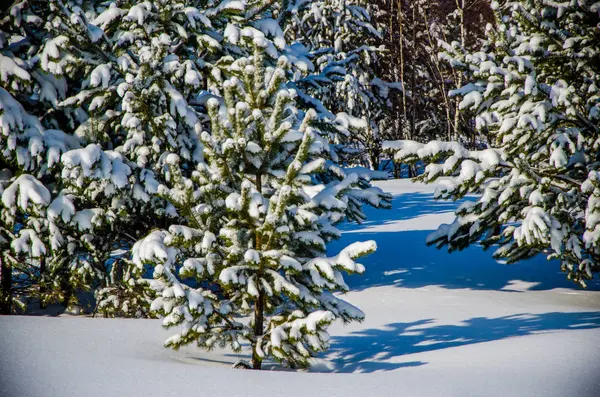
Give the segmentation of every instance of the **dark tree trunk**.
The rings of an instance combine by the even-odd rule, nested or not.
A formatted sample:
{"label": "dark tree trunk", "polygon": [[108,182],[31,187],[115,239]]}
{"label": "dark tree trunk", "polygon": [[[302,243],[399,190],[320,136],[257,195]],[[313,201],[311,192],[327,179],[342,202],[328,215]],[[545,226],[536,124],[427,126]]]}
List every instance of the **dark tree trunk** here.
{"label": "dark tree trunk", "polygon": [[413,178],[417,176],[416,170],[414,165],[408,165],[408,178]]}
{"label": "dark tree trunk", "polygon": [[64,295],[61,303],[66,309],[67,307],[68,309],[71,298],[72,297],[74,292],[71,284],[69,279],[69,275],[67,270],[65,270],[65,274],[63,274],[61,282],[61,288]]}
{"label": "dark tree trunk", "polygon": [[380,155],[378,151],[379,150],[373,149],[370,154],[370,161],[374,171],[378,171],[379,169],[379,161]]}
{"label": "dark tree trunk", "polygon": [[0,303],[0,314],[11,314],[11,305],[12,275],[12,271],[11,266],[3,261],[1,267],[1,271],[0,275],[1,279],[1,284],[2,300]]}
{"label": "dark tree trunk", "polygon": [[40,284],[39,288],[40,298],[40,309],[44,309],[46,308],[46,304],[44,296],[46,292],[45,279],[46,267],[46,263],[44,258],[42,258],[40,262]]}
{"label": "dark tree trunk", "polygon": [[[252,361],[251,359],[252,368],[256,370],[261,370],[262,358],[258,355],[257,350],[259,339],[263,334],[264,320],[264,293],[258,282],[257,284],[258,292],[258,296],[255,303],[254,312],[254,340],[252,344]],[[256,175],[256,189],[260,192],[262,192],[262,175],[259,171]],[[257,250],[261,250],[263,242],[261,233],[257,233],[255,244]],[[258,264],[257,281],[261,278],[263,269],[262,261]]]}
{"label": "dark tree trunk", "polygon": [[258,339],[262,336],[263,332],[264,320],[264,296],[263,292],[259,289],[259,296],[255,304],[254,315],[254,332],[255,340],[252,347],[252,368],[257,370],[261,369],[262,362],[262,358],[257,354],[257,344],[259,343]]}
{"label": "dark tree trunk", "polygon": [[115,271],[115,280],[113,280],[117,283],[121,283],[123,280],[124,276],[124,272],[123,265],[120,260],[116,260],[113,266],[116,266]]}

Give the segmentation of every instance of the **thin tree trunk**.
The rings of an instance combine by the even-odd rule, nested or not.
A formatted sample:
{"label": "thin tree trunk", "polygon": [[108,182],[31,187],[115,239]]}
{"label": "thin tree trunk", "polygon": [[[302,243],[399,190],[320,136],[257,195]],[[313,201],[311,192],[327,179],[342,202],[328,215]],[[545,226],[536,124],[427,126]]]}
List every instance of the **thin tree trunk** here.
{"label": "thin tree trunk", "polygon": [[43,258],[41,259],[40,260],[40,284],[39,288],[40,300],[40,309],[45,309],[46,307],[46,303],[44,297],[44,296],[46,292],[45,281],[44,281],[46,270],[46,262],[44,258]]}
{"label": "thin tree trunk", "polygon": [[[404,67],[405,62],[404,55],[404,34],[402,12],[403,14],[402,1],[404,0],[398,0],[397,3],[398,8],[397,10],[397,14],[399,33],[399,37],[398,44],[399,42],[400,65],[400,80],[402,83],[402,102],[403,116],[402,121],[408,121],[407,107],[406,90]],[[401,132],[403,132],[403,122],[400,125]]]}
{"label": "thin tree trunk", "polygon": [[74,293],[73,288],[69,279],[69,274],[67,269],[65,269],[63,275],[62,273],[61,287],[62,291],[64,294],[61,304],[66,308],[64,309],[68,309],[70,304],[71,299]]}
{"label": "thin tree trunk", "polygon": [[123,264],[122,264],[120,260],[117,259],[113,265],[113,266],[117,266],[115,268],[115,278],[114,283],[119,283],[123,282],[124,274]]}
{"label": "thin tree trunk", "polygon": [[12,279],[12,270],[11,265],[2,260],[1,271],[0,275],[1,277],[1,287],[2,295],[4,299],[0,306],[0,314],[11,314],[11,301]]}
{"label": "thin tree trunk", "polygon": [[[258,351],[258,345],[263,334],[264,322],[264,293],[259,281],[262,276],[262,262],[261,260],[256,277],[256,285],[258,292],[258,296],[255,303],[254,310],[254,338],[252,344],[252,355],[251,364],[253,369],[260,370],[262,365],[262,357],[259,356]],[[260,193],[262,190],[262,174],[259,172],[256,176],[256,188]],[[257,232],[256,239],[256,244],[255,248],[258,250],[262,250],[262,235]]]}
{"label": "thin tree trunk", "polygon": [[379,167],[379,159],[380,155],[379,151],[374,148],[370,151],[370,163],[371,168],[375,171],[378,171]]}
{"label": "thin tree trunk", "polygon": [[259,340],[263,333],[264,319],[264,294],[260,288],[259,284],[257,282],[257,287],[259,290],[259,295],[256,301],[254,311],[254,340],[252,348],[252,368],[257,370],[261,370],[262,359],[257,352],[257,347],[260,342]]}
{"label": "thin tree trunk", "polygon": [[[456,4],[459,11],[460,21],[459,20],[460,28],[460,39],[461,47],[465,48],[466,41],[465,20],[465,0],[456,0]],[[459,105],[459,101],[455,99],[455,108],[453,128],[454,136],[456,139],[459,135],[460,113]],[[458,72],[458,79],[456,82],[456,87],[459,88],[462,86],[463,74]]]}
{"label": "thin tree trunk", "polygon": [[[396,0],[385,0],[385,6],[387,7],[388,21],[388,30],[389,36],[388,40],[390,52],[388,56],[389,63],[387,65],[387,69],[384,65],[381,69],[382,72],[388,71],[390,80],[396,82],[401,81],[398,64],[399,47],[397,37],[395,36],[396,28],[394,17],[398,23],[398,13],[395,7]],[[393,131],[392,139],[398,139],[402,138],[401,133],[401,120],[399,109],[399,96],[394,95],[391,99],[391,109],[390,116],[393,120]]]}
{"label": "thin tree trunk", "polygon": [[[411,134],[410,139],[415,139],[416,135],[416,110],[417,106],[415,102],[417,97],[416,92],[416,68],[413,66],[411,69],[412,73],[411,74],[412,104],[410,124],[410,132]],[[417,32],[416,9],[416,5],[412,4],[412,35],[411,35],[413,50],[413,63],[417,59],[416,48]]]}

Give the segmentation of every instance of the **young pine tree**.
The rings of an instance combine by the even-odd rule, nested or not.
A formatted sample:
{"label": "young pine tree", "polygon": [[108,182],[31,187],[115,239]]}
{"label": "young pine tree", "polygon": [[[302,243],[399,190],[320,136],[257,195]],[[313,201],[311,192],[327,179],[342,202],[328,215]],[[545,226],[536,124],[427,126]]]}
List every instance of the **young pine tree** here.
{"label": "young pine tree", "polygon": [[513,262],[533,256],[541,252],[559,260],[570,278],[582,285],[600,270],[600,177],[599,171],[600,119],[600,65],[597,60],[600,49],[600,6],[593,1],[559,2],[522,1],[492,4],[496,14],[496,27],[488,26],[487,40],[482,51],[462,56],[454,61],[454,66],[471,73],[471,82],[450,94],[462,97],[461,108],[471,108],[476,114],[476,126],[493,140],[495,147],[480,151],[470,151],[456,143],[434,142],[424,145],[406,141],[388,145],[399,149],[396,158],[403,161],[423,160],[429,163],[422,178],[430,182],[447,175],[452,180],[439,191],[441,197],[462,198],[471,193],[479,194],[478,201],[466,203],[459,208],[456,220],[450,225],[444,225],[428,239],[429,244],[448,245],[449,249],[461,249],[476,241],[498,246],[494,256]]}
{"label": "young pine tree", "polygon": [[374,251],[376,246],[374,241],[352,244],[333,257],[325,257],[325,243],[341,235],[335,224],[345,218],[349,199],[367,201],[374,206],[389,206],[389,197],[376,188],[363,189],[355,173],[326,184],[319,183],[319,176],[328,166],[329,144],[311,124],[316,115],[314,111],[303,112],[295,106],[295,92],[285,87],[289,62],[283,56],[274,67],[264,66],[262,40],[256,40],[254,56],[235,60],[231,69],[233,76],[222,84],[223,98],[213,97],[207,103],[211,124],[210,133],[203,131],[204,161],[199,162],[189,177],[182,168],[179,156],[173,153],[167,156],[168,182],[159,188],[160,193],[176,206],[185,221],[166,230],[156,230],[133,246],[133,261],[139,265],[154,264],[153,287],[159,295],[151,307],[162,315],[164,327],[181,326],[181,330],[166,341],[166,346],[176,348],[192,342],[205,349],[228,345],[238,352],[245,341],[251,345],[252,368],[260,369],[264,359],[272,358],[292,367],[303,367],[309,364],[308,358],[328,347],[327,326],[337,318],[347,321],[362,320],[363,312],[331,293],[335,291],[347,291],[342,273],[362,273],[364,269],[355,259]]}

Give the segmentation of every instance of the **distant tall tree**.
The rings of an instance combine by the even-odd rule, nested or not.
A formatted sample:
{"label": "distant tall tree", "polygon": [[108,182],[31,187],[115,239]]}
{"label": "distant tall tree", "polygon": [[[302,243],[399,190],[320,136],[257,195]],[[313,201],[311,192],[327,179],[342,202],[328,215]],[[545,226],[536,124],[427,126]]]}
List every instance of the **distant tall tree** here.
{"label": "distant tall tree", "polygon": [[467,49],[475,49],[483,36],[485,23],[491,19],[489,4],[482,0],[420,0],[410,1],[382,0],[376,2],[383,11],[378,14],[378,23],[386,26],[387,39],[386,44],[391,53],[381,73],[390,73],[389,80],[402,82],[404,90],[392,103],[395,125],[385,131],[385,139],[413,139],[425,142],[434,138],[460,139],[466,142],[472,142],[475,134],[472,125],[455,99],[448,96],[447,92],[462,85],[462,72],[454,69],[437,55],[447,46],[452,45]]}

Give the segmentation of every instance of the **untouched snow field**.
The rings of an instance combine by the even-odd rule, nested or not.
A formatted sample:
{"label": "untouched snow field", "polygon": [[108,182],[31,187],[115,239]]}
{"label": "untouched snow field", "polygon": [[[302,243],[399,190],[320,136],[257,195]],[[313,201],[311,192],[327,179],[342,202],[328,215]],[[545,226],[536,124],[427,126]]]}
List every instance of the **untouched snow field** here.
{"label": "untouched snow field", "polygon": [[0,395],[4,397],[123,396],[385,396],[561,396],[600,397],[600,284],[596,279],[585,291],[566,280],[556,262],[548,262],[542,257],[514,265],[505,265],[492,260],[491,253],[476,247],[450,254],[425,245],[425,237],[441,223],[450,222],[457,203],[433,201],[433,187],[401,180],[376,183],[396,196],[391,210],[368,210],[369,220],[362,225],[343,225],[344,237],[330,246],[331,254],[353,241],[376,239],[379,250],[361,262],[368,268],[364,275],[346,278],[353,291],[345,296],[367,314],[363,324],[336,324],[330,328],[332,336],[331,349],[316,360],[311,372],[254,371],[230,369],[232,363],[243,357],[226,350],[206,352],[190,346],[177,352],[161,347],[168,334],[156,320],[97,319],[65,316],[58,317],[0,316]]}

